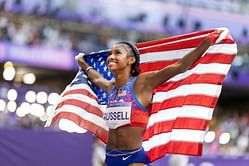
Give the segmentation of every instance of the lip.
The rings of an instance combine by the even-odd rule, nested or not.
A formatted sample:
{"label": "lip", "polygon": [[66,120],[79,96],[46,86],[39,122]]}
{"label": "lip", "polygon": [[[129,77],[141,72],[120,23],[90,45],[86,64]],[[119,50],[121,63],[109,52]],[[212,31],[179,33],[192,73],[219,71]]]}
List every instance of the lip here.
{"label": "lip", "polygon": [[112,65],[118,64],[115,62],[110,62],[107,64]]}
{"label": "lip", "polygon": [[117,64],[117,61],[115,60],[109,60],[107,61],[109,66],[109,64],[113,64],[111,65],[116,64]]}

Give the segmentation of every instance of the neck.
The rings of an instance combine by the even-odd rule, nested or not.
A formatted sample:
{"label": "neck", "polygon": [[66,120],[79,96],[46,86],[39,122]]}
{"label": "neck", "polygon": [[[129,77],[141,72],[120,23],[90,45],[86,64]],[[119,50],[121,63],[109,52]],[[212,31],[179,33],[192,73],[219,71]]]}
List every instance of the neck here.
{"label": "neck", "polygon": [[126,72],[121,73],[123,74],[116,74],[115,79],[115,84],[116,88],[120,88],[122,86],[127,83],[131,76],[130,73]]}

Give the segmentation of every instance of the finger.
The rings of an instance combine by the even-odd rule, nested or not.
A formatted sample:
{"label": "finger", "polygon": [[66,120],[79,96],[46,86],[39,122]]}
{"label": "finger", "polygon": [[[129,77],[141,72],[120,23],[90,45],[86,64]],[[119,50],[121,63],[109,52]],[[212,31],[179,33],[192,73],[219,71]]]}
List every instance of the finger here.
{"label": "finger", "polygon": [[224,32],[224,29],[218,29],[213,32],[211,33],[216,33],[220,34],[220,33]]}
{"label": "finger", "polygon": [[221,41],[225,39],[229,32],[230,31],[226,28],[220,28],[216,30],[220,30],[221,31],[220,34],[215,43],[216,43],[216,44],[221,42]]}
{"label": "finger", "polygon": [[213,32],[208,34],[208,39],[210,40],[211,44],[212,45],[216,44],[216,42],[220,34],[215,31]]}
{"label": "finger", "polygon": [[79,59],[83,58],[85,54],[83,53],[79,53],[79,54],[75,56],[76,61],[78,59]]}

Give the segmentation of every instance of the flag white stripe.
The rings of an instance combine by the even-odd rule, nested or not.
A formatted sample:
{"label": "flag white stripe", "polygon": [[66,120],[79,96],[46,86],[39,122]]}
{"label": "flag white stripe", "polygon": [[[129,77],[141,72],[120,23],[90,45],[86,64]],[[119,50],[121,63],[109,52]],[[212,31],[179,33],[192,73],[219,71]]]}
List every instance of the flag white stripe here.
{"label": "flag white stripe", "polygon": [[96,94],[95,94],[91,88],[90,89],[89,85],[85,84],[76,84],[78,85],[69,86],[68,85],[62,93],[61,96],[62,96],[69,91],[74,90],[80,90],[84,89],[88,91],[90,93],[97,98]]}
{"label": "flag white stripe", "polygon": [[72,113],[79,116],[83,119],[92,123],[108,131],[109,130],[108,125],[107,127],[105,120],[104,122],[103,118],[99,117],[94,114],[90,113],[83,109],[73,105],[62,105],[64,106],[56,110],[56,112],[55,117],[58,113],[63,112],[68,113]]}
{"label": "flag white stripe", "polygon": [[210,47],[209,48],[207,51],[207,53],[211,54],[215,54],[219,53],[224,54],[237,54],[237,45],[235,44],[217,44],[219,45],[214,45]]}
{"label": "flag white stripe", "polygon": [[[140,62],[143,63],[147,63],[161,61],[171,61],[175,59],[180,59],[186,55],[188,53],[194,50],[196,48],[188,48],[186,49],[174,50],[168,51],[154,52],[141,54],[140,58]],[[221,45],[216,45],[212,46],[208,49],[206,53],[214,53],[231,54],[236,54],[237,52],[237,48],[236,44],[219,44]]]}
{"label": "flag white stripe", "polygon": [[208,63],[210,64],[199,64],[197,65],[193,68],[183,73],[181,73],[173,77],[166,82],[176,81],[179,81],[188,77],[193,74],[219,74],[224,75],[228,72],[231,65],[229,64],[212,63]]}
{"label": "flag white stripe", "polygon": [[194,142],[203,142],[204,138],[206,132],[204,131],[199,130],[181,129],[173,129],[172,132],[164,133],[158,135],[154,135],[154,136],[149,139],[151,140],[145,141],[143,142],[143,146],[146,152],[147,151],[148,151],[154,147],[160,146],[170,142],[171,141],[177,141]]}
{"label": "flag white stripe", "polygon": [[[183,39],[179,39],[174,41],[168,42],[165,44],[171,44],[176,43],[181,44],[181,42],[188,41],[195,39],[202,38],[208,35],[209,34],[202,34],[204,35],[200,35],[187,38]],[[156,46],[158,46],[157,44]]]}
{"label": "flag white stripe", "polygon": [[162,102],[165,100],[175,97],[179,96],[196,95],[203,95],[217,97],[220,93],[221,89],[221,85],[208,84],[204,83],[203,84],[199,84],[183,85],[182,86],[175,88],[177,89],[170,90],[166,92],[156,92],[156,93],[153,97],[153,103],[158,102]]}
{"label": "flag white stripe", "polygon": [[166,121],[175,120],[176,118],[183,117],[195,118],[202,119],[210,120],[212,117],[213,112],[213,108],[203,107],[204,106],[187,105],[183,105],[185,106],[160,110],[159,112],[151,115],[149,121],[147,128],[159,122]]}
{"label": "flag white stripe", "polygon": [[89,104],[98,108],[103,112],[102,108],[100,106],[96,100],[89,97],[85,95],[79,94],[73,94],[71,95],[67,95],[63,97],[60,101],[61,102],[65,101],[66,100],[76,99],[82,101],[80,102],[84,102],[88,104]]}
{"label": "flag white stripe", "polygon": [[191,40],[205,37],[206,36],[208,35],[206,34],[202,34],[204,35],[195,36],[187,38],[175,40],[175,41],[168,42],[154,45],[144,47],[140,47],[139,50],[141,50],[155,47],[155,46],[159,47],[157,46],[163,46],[167,44],[171,44],[176,43],[180,44],[180,42],[188,41]]}
{"label": "flag white stripe", "polygon": [[148,63],[162,61],[171,61],[175,59],[180,59],[185,56],[185,55],[195,49],[193,48],[190,48],[186,49],[176,50],[170,51],[152,52],[141,54],[140,58],[140,62],[143,63]]}

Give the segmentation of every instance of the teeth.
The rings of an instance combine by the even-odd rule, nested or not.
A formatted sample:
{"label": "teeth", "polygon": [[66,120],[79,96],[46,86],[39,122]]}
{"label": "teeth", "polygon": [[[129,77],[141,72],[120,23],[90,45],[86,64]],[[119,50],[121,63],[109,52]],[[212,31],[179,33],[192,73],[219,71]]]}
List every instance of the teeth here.
{"label": "teeth", "polygon": [[109,62],[109,64],[117,64],[114,62]]}

